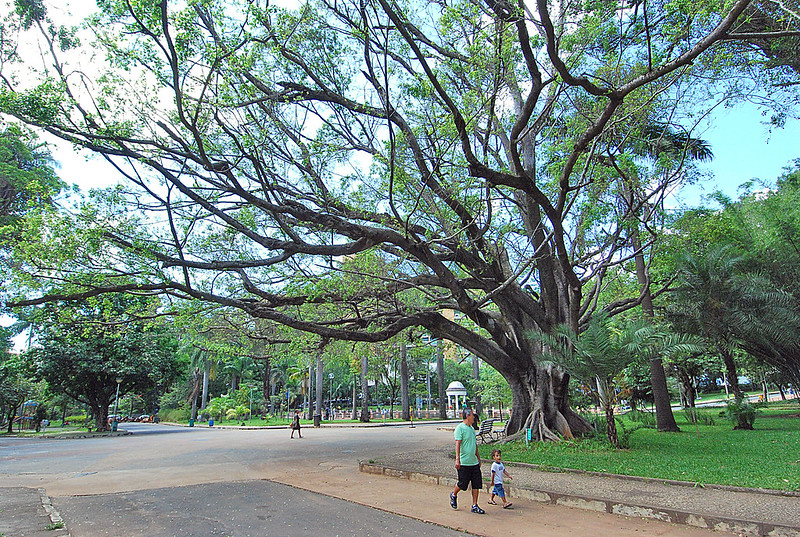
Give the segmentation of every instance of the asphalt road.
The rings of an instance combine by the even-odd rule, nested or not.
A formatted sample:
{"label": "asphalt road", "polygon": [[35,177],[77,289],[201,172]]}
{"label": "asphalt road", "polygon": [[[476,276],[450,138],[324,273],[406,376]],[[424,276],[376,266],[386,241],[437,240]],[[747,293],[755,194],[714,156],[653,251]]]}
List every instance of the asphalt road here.
{"label": "asphalt road", "polygon": [[396,536],[420,537],[434,535],[445,537],[462,536],[466,534],[341,500],[265,480],[174,487],[104,495],[74,496],[59,499],[58,506],[68,519],[68,528],[72,535],[113,536],[194,536],[201,537],[222,536],[250,537],[279,536],[288,537],[333,536],[345,537]]}
{"label": "asphalt road", "polygon": [[440,443],[449,444],[449,436],[432,427],[364,429],[304,429],[304,438],[289,439],[289,430],[266,430],[246,431],[135,424],[122,424],[122,428],[135,434],[127,436],[64,440],[33,438],[0,438],[0,485],[45,488],[63,517],[72,536],[128,536],[137,535],[197,537],[214,536],[350,536],[439,535],[447,537],[465,534],[434,525],[265,479],[264,468],[290,479],[304,468],[335,461],[357,470],[357,461],[365,453],[384,455],[400,450]]}

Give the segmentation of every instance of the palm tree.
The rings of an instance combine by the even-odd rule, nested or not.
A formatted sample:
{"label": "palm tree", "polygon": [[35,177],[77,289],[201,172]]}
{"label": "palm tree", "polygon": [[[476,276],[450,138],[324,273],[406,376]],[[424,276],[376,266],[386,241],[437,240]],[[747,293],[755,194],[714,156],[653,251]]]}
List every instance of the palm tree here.
{"label": "palm tree", "polygon": [[673,352],[697,350],[697,346],[686,338],[673,334],[646,320],[633,321],[617,328],[606,312],[600,312],[589,320],[583,332],[577,334],[567,325],[559,325],[551,335],[540,336],[548,348],[548,356],[591,389],[599,402],[606,419],[606,434],[612,446],[619,447],[614,410],[617,404],[616,378],[624,368],[636,361],[650,361],[653,356],[662,356]]}
{"label": "palm tree", "polygon": [[[743,394],[739,385],[734,353],[738,345],[737,332],[747,329],[743,325],[746,315],[742,308],[745,300],[756,298],[752,293],[755,278],[744,274],[742,268],[745,258],[735,253],[729,245],[714,246],[704,254],[686,254],[679,260],[677,285],[673,293],[674,301],[669,310],[669,314],[673,321],[682,331],[706,337],[723,360],[729,384],[736,400],[742,400]],[[766,296],[760,296],[756,301],[762,301]]]}
{"label": "palm tree", "polygon": [[745,271],[745,257],[738,254],[728,244],[712,248],[703,255],[686,254],[680,261],[678,269],[678,284],[673,294],[674,301],[669,310],[670,316],[683,331],[706,337],[712,344],[724,362],[728,379],[737,402],[744,398],[738,382],[738,374],[734,356],[736,349],[743,349],[762,358],[779,354],[778,348],[795,349],[800,348],[797,336],[800,318],[789,295],[776,288],[765,276]]}
{"label": "palm tree", "polygon": [[236,355],[225,360],[224,365],[224,371],[231,375],[231,382],[230,387],[232,391],[237,390],[242,379],[246,376],[248,369],[252,364],[252,360],[249,356],[243,355]]}

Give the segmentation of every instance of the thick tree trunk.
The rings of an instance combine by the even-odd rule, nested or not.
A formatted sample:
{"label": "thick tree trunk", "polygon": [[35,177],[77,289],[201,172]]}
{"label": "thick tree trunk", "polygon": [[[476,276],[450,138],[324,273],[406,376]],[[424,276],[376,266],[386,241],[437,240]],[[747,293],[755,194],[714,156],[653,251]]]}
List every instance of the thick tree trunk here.
{"label": "thick tree trunk", "polygon": [[727,381],[736,401],[742,401],[744,396],[738,381],[738,377],[737,368],[733,357],[727,349],[721,348],[719,351],[724,363],[726,370]]}
{"label": "thick tree trunk", "polygon": [[316,388],[315,393],[316,399],[315,410],[313,418],[314,427],[319,427],[321,424],[323,401],[323,363],[320,350],[316,358]]}
{"label": "thick tree trunk", "polygon": [[[262,397],[265,402],[269,404],[269,410],[273,413],[272,395],[274,395],[274,387],[270,376],[271,367],[270,358],[265,358],[262,379]],[[263,410],[266,411],[266,405]]]}
{"label": "thick tree trunk", "polygon": [[197,400],[200,393],[202,382],[202,377],[200,373],[200,370],[196,368],[193,372],[193,387],[190,395],[188,399],[191,404],[191,412],[190,416],[193,420],[197,418]]}
{"label": "thick tree trunk", "polygon": [[201,411],[205,409],[207,405],[208,399],[208,391],[210,372],[210,363],[206,358],[204,361],[204,368],[203,375],[202,388]]}
{"label": "thick tree trunk", "polygon": [[608,440],[615,448],[619,448],[619,443],[614,412],[614,406],[608,401],[605,406],[606,432]]}
{"label": "thick tree trunk", "polygon": [[677,374],[681,389],[682,401],[684,408],[695,408],[696,391],[692,380],[688,373],[680,368],[677,368]]}
{"label": "thick tree trunk", "polygon": [[[657,430],[677,432],[680,430],[676,422],[671,408],[670,397],[666,381],[666,375],[661,357],[657,357],[650,360],[650,378],[656,412]],[[636,251],[635,262],[638,282],[642,291],[642,309],[646,317],[652,322],[654,315],[654,310],[649,285],[649,276],[639,235],[638,230],[633,230],[632,235],[633,245]]]}
{"label": "thick tree trunk", "polygon": [[401,341],[401,358],[400,362],[401,390],[401,418],[406,421],[411,419],[409,392],[409,375],[407,357],[406,346],[404,341]]}
{"label": "thick tree trunk", "polygon": [[651,382],[653,389],[653,394],[656,411],[656,425],[658,431],[664,431],[679,432],[680,430],[675,420],[671,407],[670,395],[667,387],[665,370],[661,358],[654,358],[650,360],[650,370]]}
{"label": "thick tree trunk", "polygon": [[352,414],[351,418],[354,420],[357,419],[357,383],[356,378],[354,373],[353,377],[352,398]]}
{"label": "thick tree trunk", "polygon": [[13,432],[14,417],[17,415],[17,411],[22,404],[21,402],[18,404],[11,403],[9,406],[8,419],[7,433],[12,434]]}
{"label": "thick tree trunk", "polygon": [[232,372],[231,383],[231,391],[235,391],[238,390],[239,384],[239,379],[238,375],[234,372],[233,374]]}
{"label": "thick tree trunk", "polygon": [[570,376],[558,367],[549,364],[533,366],[531,371],[521,371],[509,381],[512,390],[513,402],[511,417],[507,426],[508,440],[518,439],[529,427],[532,431],[532,439],[539,441],[557,441],[562,438],[571,439],[576,435],[587,434],[593,431],[592,425],[569,407],[568,398]]}
{"label": "thick tree trunk", "polygon": [[108,403],[104,404],[97,404],[91,405],[92,410],[95,416],[96,430],[99,431],[106,431],[110,430],[108,422],[109,413],[108,412]]}

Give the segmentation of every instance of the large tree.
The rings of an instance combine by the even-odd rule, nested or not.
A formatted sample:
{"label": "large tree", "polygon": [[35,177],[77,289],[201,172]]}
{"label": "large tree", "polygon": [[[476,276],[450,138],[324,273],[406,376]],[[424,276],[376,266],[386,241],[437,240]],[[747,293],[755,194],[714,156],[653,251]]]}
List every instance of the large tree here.
{"label": "large tree", "polygon": [[[676,172],[637,186],[636,199],[623,197],[617,168],[593,157],[611,155],[631,166],[641,165],[625,139],[647,139],[654,119],[681,122],[684,102],[700,107],[692,85],[718,75],[726,57],[715,58],[750,2],[563,3],[454,0],[401,5],[389,0],[302,3],[294,12],[255,1],[175,4],[165,1],[101,1],[91,46],[80,48],[75,33],[50,24],[40,2],[17,0],[21,30],[38,31],[50,56],[41,67],[46,74],[29,87],[7,75],[0,99],[2,111],[106,157],[129,182],[88,206],[71,227],[92,230],[64,245],[71,257],[32,260],[26,267],[38,275],[43,296],[19,304],[50,301],[46,277],[69,278],[73,286],[60,295],[79,298],[126,288],[208,301],[327,338],[371,342],[384,341],[414,325],[470,350],[500,372],[511,385],[514,411],[509,433],[528,425],[545,437],[583,431],[589,425],[568,408],[566,374],[540,364],[541,342],[530,335],[565,323],[577,331],[600,306],[613,314],[638,305],[642,297],[621,297],[608,305],[597,303],[609,268],[635,256],[631,230],[647,225],[645,204],[656,207],[685,176]],[[76,253],[107,279],[77,282],[66,274]],[[358,276],[359,286],[340,287],[342,271]],[[97,52],[92,69],[77,66],[79,56]],[[120,270],[134,276],[135,283],[115,283]],[[457,311],[458,320],[441,312]]]}
{"label": "large tree", "polygon": [[51,304],[36,312],[38,330],[35,347],[29,351],[35,368],[36,375],[47,381],[53,391],[60,392],[90,407],[95,418],[97,430],[108,430],[109,405],[114,402],[118,388],[120,397],[128,393],[143,393],[153,390],[166,391],[178,374],[179,369],[175,354],[177,347],[175,337],[163,329],[136,318],[147,312],[152,301],[134,297],[110,294],[99,300],[89,300],[71,305]]}

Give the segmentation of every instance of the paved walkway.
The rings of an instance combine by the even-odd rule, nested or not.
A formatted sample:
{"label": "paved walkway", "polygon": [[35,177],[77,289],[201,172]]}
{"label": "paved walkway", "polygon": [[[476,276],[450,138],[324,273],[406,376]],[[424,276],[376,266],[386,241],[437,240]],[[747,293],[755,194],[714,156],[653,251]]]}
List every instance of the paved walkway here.
{"label": "paved walkway", "polygon": [[[487,515],[469,514],[467,497],[462,494],[459,510],[452,511],[447,498],[455,471],[450,457],[452,434],[432,426],[413,429],[387,428],[385,432],[309,429],[302,440],[287,440],[288,431],[220,431],[141,426],[132,437],[61,442],[20,440],[28,449],[10,448],[0,470],[0,532],[6,536],[41,536],[43,526],[50,522],[43,506],[51,500],[36,490],[44,487],[61,513],[72,537],[96,537],[96,531],[79,518],[82,507],[107,506],[110,513],[120,505],[137,505],[140,498],[152,498],[141,505],[167,505],[194,485],[209,509],[192,511],[204,520],[230,524],[219,484],[235,482],[243,494],[254,493],[253,502],[238,502],[236,506],[257,534],[269,534],[270,521],[263,518],[261,495],[267,503],[277,489],[265,488],[264,481],[284,484],[473,535],[492,537],[560,537],[610,534],[616,537],[719,537],[723,535],[769,535],[773,537],[800,537],[800,497],[685,487],[578,474],[549,473],[509,465],[515,480],[509,483],[514,510],[486,505],[487,495],[479,499]],[[173,535],[154,530],[164,524],[160,517],[172,515],[145,507],[127,522],[121,518],[109,535]],[[358,535],[347,525],[331,528],[331,535]],[[185,527],[184,537],[206,537],[210,533]],[[386,527],[384,531],[374,527],[371,536],[396,535],[395,528]],[[51,536],[65,533],[59,530],[47,532]],[[420,445],[432,447],[419,452]]]}
{"label": "paved walkway", "polygon": [[[684,483],[584,473],[542,471],[530,465],[506,463],[514,479],[506,482],[509,498],[523,498],[534,501],[616,514],[648,518],[745,535],[764,536],[787,536],[800,537],[800,493],[780,493],[734,487],[700,486]],[[452,490],[455,482],[454,459],[442,450],[429,450],[361,464],[360,471],[437,484]],[[488,477],[489,465],[484,465],[484,477]]]}

